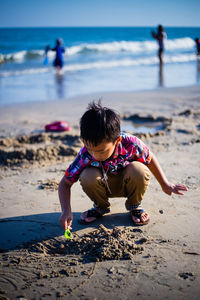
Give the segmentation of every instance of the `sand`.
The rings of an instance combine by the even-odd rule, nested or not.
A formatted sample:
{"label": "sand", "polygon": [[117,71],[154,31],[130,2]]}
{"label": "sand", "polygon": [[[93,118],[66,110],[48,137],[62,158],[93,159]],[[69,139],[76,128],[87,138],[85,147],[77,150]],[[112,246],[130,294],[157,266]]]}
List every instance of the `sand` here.
{"label": "sand", "polygon": [[[0,118],[0,219],[0,247],[1,251],[0,270],[0,299],[112,299],[200,299],[200,220],[199,216],[200,206],[199,188],[200,184],[200,86],[175,88],[133,93],[108,93],[83,96],[56,102],[44,103],[40,102],[1,107]],[[170,197],[163,193],[159,185],[153,177],[142,204],[151,216],[148,226],[134,227],[124,205],[124,198],[111,199],[111,212],[92,224],[86,226],[77,223],[81,212],[91,207],[91,202],[83,192],[78,182],[72,188],[73,230],[74,239],[67,240],[59,223],[60,208],[57,192],[58,184],[68,164],[72,162],[81,145],[78,127],[80,117],[87,107],[87,102],[101,98],[104,105],[114,108],[120,113],[123,126],[128,118],[137,123],[159,125],[159,129],[155,133],[137,132],[138,136],[144,141],[157,156],[170,182],[185,184],[189,190],[184,196],[174,195]],[[63,133],[44,133],[44,124],[57,120],[66,120],[73,129]]]}

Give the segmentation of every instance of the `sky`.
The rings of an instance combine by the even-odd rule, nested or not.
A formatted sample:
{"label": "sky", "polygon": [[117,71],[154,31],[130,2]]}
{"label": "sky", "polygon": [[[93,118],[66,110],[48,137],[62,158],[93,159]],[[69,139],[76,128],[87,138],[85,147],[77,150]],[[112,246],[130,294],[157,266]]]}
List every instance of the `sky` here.
{"label": "sky", "polygon": [[200,1],[198,0],[139,0],[0,0],[0,27],[41,27],[90,26],[155,26],[160,23],[166,26],[192,26],[200,27]]}

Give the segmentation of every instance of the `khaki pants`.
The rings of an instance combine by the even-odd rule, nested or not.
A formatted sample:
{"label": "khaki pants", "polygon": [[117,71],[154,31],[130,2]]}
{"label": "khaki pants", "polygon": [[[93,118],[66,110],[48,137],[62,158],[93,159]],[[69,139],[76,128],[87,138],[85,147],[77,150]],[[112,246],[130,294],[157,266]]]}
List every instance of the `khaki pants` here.
{"label": "khaki pants", "polygon": [[89,167],[83,170],[80,176],[80,182],[82,186],[83,190],[94,203],[94,207],[97,207],[102,213],[109,212],[110,204],[108,198],[119,197],[127,197],[125,204],[127,210],[131,210],[136,207],[140,204],[143,198],[145,192],[148,186],[150,178],[150,172],[148,168],[143,164],[139,162],[134,161],[120,171],[118,175],[114,175],[108,172],[107,175],[107,181],[109,188],[107,186],[105,180],[102,180],[102,170],[98,168],[94,167]]}

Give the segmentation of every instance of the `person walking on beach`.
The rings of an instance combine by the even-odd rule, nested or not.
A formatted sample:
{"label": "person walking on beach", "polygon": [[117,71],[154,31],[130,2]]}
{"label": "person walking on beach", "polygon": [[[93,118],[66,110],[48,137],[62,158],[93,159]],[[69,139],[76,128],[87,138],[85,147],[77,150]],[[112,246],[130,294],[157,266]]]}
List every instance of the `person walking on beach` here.
{"label": "person walking on beach", "polygon": [[161,66],[163,62],[163,58],[164,44],[164,38],[168,38],[167,37],[166,33],[162,25],[158,25],[157,29],[157,33],[154,31],[152,31],[152,37],[158,41],[159,48],[158,51],[158,55],[160,63]]}
{"label": "person walking on beach", "polygon": [[170,183],[162,170],[156,157],[144,143],[138,137],[120,132],[120,116],[114,110],[102,106],[100,101],[97,103],[93,102],[89,104],[88,108],[81,118],[80,123],[80,135],[84,145],[71,165],[66,169],[64,177],[61,179],[58,190],[62,213],[59,220],[61,225],[64,229],[71,228],[73,218],[71,207],[71,187],[79,179],[83,190],[93,203],[93,208],[82,213],[80,219],[80,223],[85,224],[89,224],[110,211],[110,207],[109,198],[118,197],[126,197],[125,207],[130,213],[132,220],[135,225],[146,225],[149,221],[149,214],[141,208],[141,203],[148,186],[150,178],[150,170],[156,178],[164,192],[169,195],[174,194],[183,195],[183,191],[187,191],[186,186],[174,184]]}

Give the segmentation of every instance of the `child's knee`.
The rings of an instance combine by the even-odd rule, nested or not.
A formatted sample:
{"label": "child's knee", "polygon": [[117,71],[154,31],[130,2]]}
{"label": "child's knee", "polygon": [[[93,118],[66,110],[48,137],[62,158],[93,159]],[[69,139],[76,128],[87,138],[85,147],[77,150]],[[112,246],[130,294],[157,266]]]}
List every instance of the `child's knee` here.
{"label": "child's knee", "polygon": [[145,185],[148,184],[148,183],[150,179],[150,172],[148,168],[143,164],[139,162],[136,161],[130,164],[125,168],[127,168],[126,177],[127,177],[131,180],[132,180],[136,183],[144,183]]}
{"label": "child's knee", "polygon": [[81,174],[79,178],[80,182],[82,186],[95,186],[93,185],[97,184],[98,180],[102,179],[101,178],[101,173],[99,169],[93,167],[89,167],[89,168],[84,169]]}

